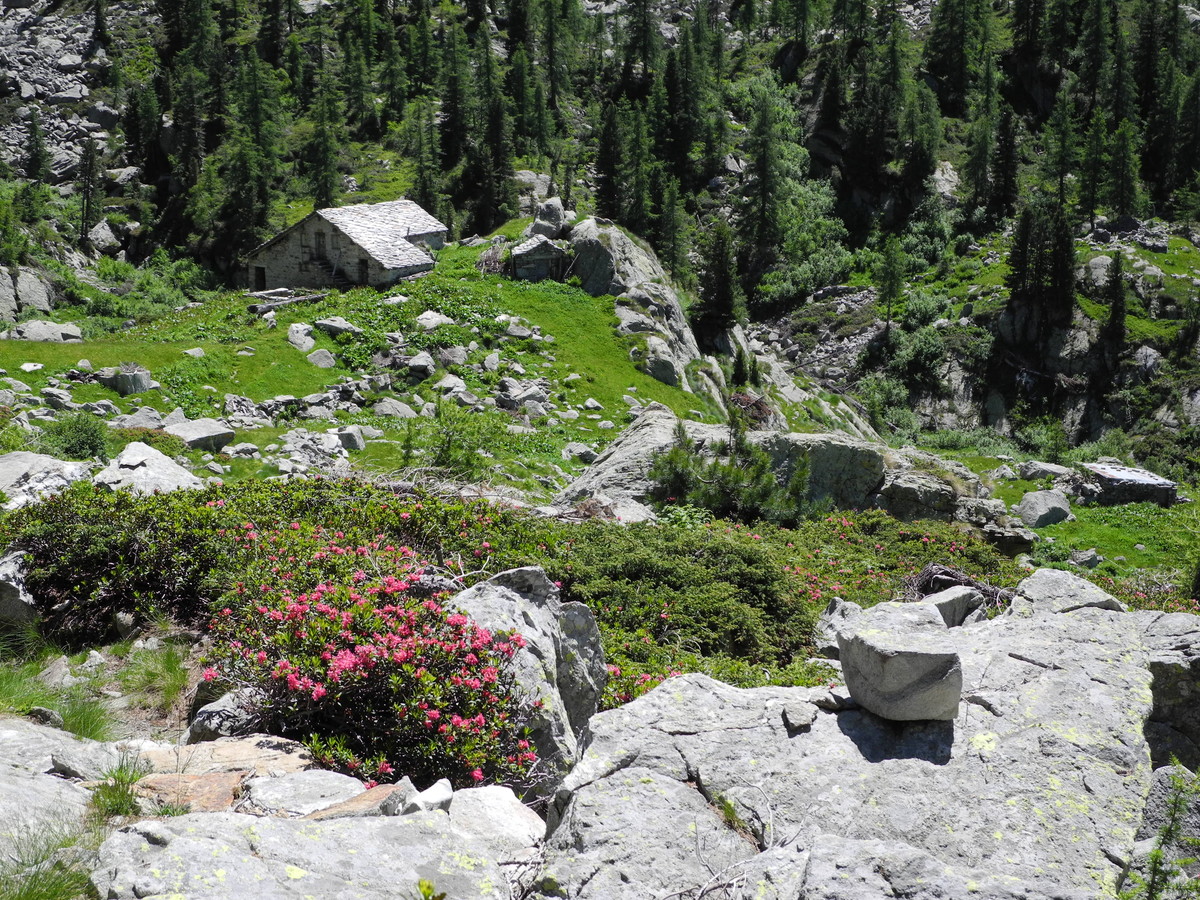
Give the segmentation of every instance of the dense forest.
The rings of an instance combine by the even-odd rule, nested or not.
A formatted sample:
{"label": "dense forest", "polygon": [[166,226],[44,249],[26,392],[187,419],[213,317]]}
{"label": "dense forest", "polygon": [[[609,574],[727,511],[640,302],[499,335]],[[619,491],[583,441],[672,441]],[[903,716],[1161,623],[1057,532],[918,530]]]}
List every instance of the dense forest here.
{"label": "dense forest", "polygon": [[[569,208],[591,208],[649,239],[670,268],[682,277],[735,263],[739,289],[754,307],[787,308],[850,270],[855,249],[897,234],[913,268],[936,261],[953,233],[983,234],[1016,215],[1035,244],[1104,212],[1186,218],[1197,212],[1200,153],[1200,45],[1180,4],[1166,0],[1022,0],[1011,5],[955,0],[937,5],[927,26],[913,28],[914,9],[857,0],[700,3],[676,10],[637,0],[616,10],[585,10],[577,0],[511,0],[506,4],[395,2],[296,3],[289,0],[160,0],[153,42],[110,33],[103,0],[96,0],[93,43],[115,58],[106,78],[122,113],[118,138],[93,152],[142,168],[135,192],[162,245],[187,246],[224,270],[279,224],[284,202],[306,199],[321,207],[343,200],[343,176],[380,148],[398,155],[411,194],[463,234],[483,233],[516,214],[515,167],[546,170]],[[34,117],[20,175],[45,180],[47,154]],[[951,162],[958,182],[952,216],[932,180],[942,159]],[[95,178],[97,160],[83,160],[79,179]],[[35,197],[17,205],[26,220],[37,214]]]}

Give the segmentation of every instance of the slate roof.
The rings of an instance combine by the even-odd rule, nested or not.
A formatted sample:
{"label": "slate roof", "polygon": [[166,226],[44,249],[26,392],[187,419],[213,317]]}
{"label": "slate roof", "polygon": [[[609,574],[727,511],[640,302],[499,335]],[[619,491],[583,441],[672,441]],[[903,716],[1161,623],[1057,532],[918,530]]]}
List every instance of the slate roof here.
{"label": "slate roof", "polygon": [[409,242],[408,236],[448,231],[447,227],[411,200],[397,200],[371,204],[361,204],[317,210],[316,214],[339,229],[387,269],[402,268],[431,262],[429,255]]}
{"label": "slate roof", "polygon": [[534,235],[517,246],[512,251],[512,256],[516,257],[525,255],[536,251],[547,245],[550,250],[555,251],[559,256],[564,253],[563,249],[555,244],[544,235]]}

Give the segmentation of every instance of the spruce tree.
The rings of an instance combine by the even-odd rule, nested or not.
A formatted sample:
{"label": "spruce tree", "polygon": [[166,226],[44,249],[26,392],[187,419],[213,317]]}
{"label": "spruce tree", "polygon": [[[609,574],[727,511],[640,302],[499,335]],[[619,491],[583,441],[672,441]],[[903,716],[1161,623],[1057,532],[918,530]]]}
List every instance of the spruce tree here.
{"label": "spruce tree", "polygon": [[875,275],[877,295],[876,304],[883,307],[885,314],[885,329],[890,331],[895,307],[901,298],[903,293],[907,263],[907,258],[896,235],[890,235],[885,242]]}
{"label": "spruce tree", "polygon": [[50,176],[50,155],[46,145],[44,133],[40,119],[40,115],[36,107],[31,107],[28,117],[28,125],[23,164],[24,176],[31,181],[44,183],[48,181]]}
{"label": "spruce tree", "polygon": [[598,215],[609,218],[618,218],[621,214],[624,195],[624,187],[622,182],[624,138],[621,121],[623,117],[615,104],[609,104],[605,107],[595,163],[596,177],[595,204]]}
{"label": "spruce tree", "polygon": [[1059,204],[1066,204],[1067,178],[1074,169],[1077,155],[1077,143],[1072,115],[1069,86],[1064,85],[1057,98],[1053,112],[1044,130],[1044,139],[1043,170],[1045,177],[1055,186]]}
{"label": "spruce tree", "polygon": [[108,28],[106,10],[107,0],[93,0],[93,15],[92,46],[93,50],[100,48],[107,48],[111,42],[111,36]]}
{"label": "spruce tree", "polygon": [[1134,124],[1127,119],[1120,123],[1113,138],[1110,164],[1106,186],[1108,202],[1117,215],[1135,215],[1140,207],[1140,192],[1138,180],[1138,167],[1139,159],[1137,133]]}
{"label": "spruce tree", "polygon": [[723,220],[718,219],[709,223],[704,233],[700,250],[699,303],[691,310],[692,328],[702,346],[710,346],[725,331],[745,316],[745,307],[737,274],[733,231]]}
{"label": "spruce tree", "polygon": [[99,221],[100,192],[102,187],[100,167],[100,152],[94,138],[88,137],[84,143],[80,159],[78,185],[81,203],[80,224],[80,245],[88,244],[88,235],[93,226]]}
{"label": "spruce tree", "polygon": [[1085,140],[1080,169],[1080,214],[1094,227],[1095,215],[1102,196],[1107,173],[1108,153],[1108,123],[1103,111],[1098,106],[1093,112]]}
{"label": "spruce tree", "polygon": [[1018,146],[1016,117],[1011,107],[1005,102],[1000,113],[991,165],[991,192],[989,200],[989,209],[992,215],[998,218],[1004,218],[1012,214],[1018,197]]}
{"label": "spruce tree", "polygon": [[309,147],[310,168],[309,179],[311,194],[315,207],[319,209],[333,206],[338,188],[339,179],[337,165],[339,146],[337,135],[343,124],[331,75],[323,68],[318,72],[313,109],[313,132]]}

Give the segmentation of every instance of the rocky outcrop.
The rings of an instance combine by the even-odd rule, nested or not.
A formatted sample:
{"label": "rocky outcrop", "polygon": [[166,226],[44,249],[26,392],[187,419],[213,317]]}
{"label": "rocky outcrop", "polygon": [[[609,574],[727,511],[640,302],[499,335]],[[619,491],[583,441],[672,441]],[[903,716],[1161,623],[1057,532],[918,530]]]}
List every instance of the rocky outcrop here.
{"label": "rocky outcrop", "polygon": [[609,220],[588,218],[571,227],[570,238],[575,257],[570,272],[579,278],[583,289],[594,296],[610,294],[617,297],[618,330],[621,334],[657,337],[661,343],[640,351],[640,365],[653,377],[689,390],[708,390],[707,383],[691,384],[685,375],[688,364],[702,359],[700,351],[670,279],[652,252],[638,243]]}
{"label": "rocky outcrop", "polygon": [[[849,619],[850,634],[863,634],[871,617],[893,641],[935,632],[962,666],[956,715],[948,721],[893,721],[862,707],[873,698],[848,679],[850,699],[825,689],[735,689],[695,674],[674,679],[623,708],[599,714],[591,723],[592,742],[556,796],[547,848],[544,896],[573,898],[650,896],[698,889],[711,879],[749,886],[768,897],[1081,898],[1112,893],[1134,851],[1151,776],[1151,747],[1142,726],[1157,705],[1158,687],[1151,694],[1153,660],[1187,679],[1187,665],[1155,648],[1168,640],[1145,639],[1126,615],[1087,595],[1068,605],[1051,600],[1044,574],[1020,586],[1027,595],[1010,616],[947,628],[936,602],[915,605],[907,624],[894,608]],[[1057,589],[1083,589],[1087,582],[1057,573]]]}
{"label": "rocky outcrop", "polygon": [[[980,593],[969,586],[828,619],[828,629],[842,647],[846,687],[737,689],[698,674],[673,678],[630,704],[593,716],[580,739],[585,752],[551,795],[546,823],[502,786],[454,791],[441,782],[420,793],[407,780],[371,788],[346,776],[313,770],[312,758],[297,744],[261,735],[183,746],[141,741],[98,743],[20,720],[0,720],[0,836],[39,823],[67,824],[84,816],[90,785],[123,759],[148,771],[135,788],[147,803],[190,803],[191,814],[131,823],[107,836],[92,867],[92,885],[101,897],[390,896],[423,878],[456,899],[527,896],[558,900],[698,896],[871,900],[892,896],[920,900],[1080,900],[1117,895],[1129,868],[1143,868],[1172,786],[1163,755],[1200,760],[1200,718],[1191,699],[1200,688],[1200,616],[1125,611],[1116,600],[1076,575],[1041,569],[1020,584],[1009,611],[990,620],[979,614]],[[543,615],[533,595],[552,596],[535,570],[515,570],[487,588],[497,605],[516,603],[517,617]],[[939,677],[899,678],[910,686],[890,697],[897,662],[910,674],[915,663]],[[859,639],[875,659],[864,666],[849,660]],[[952,672],[928,654],[927,640],[955,664]],[[926,710],[902,710],[925,694]],[[1200,828],[1194,815],[1185,821],[1186,834]]]}
{"label": "rocky outcrop", "polygon": [[50,456],[24,451],[16,451],[0,456],[0,495],[6,498],[4,508],[9,510],[19,508],[49,495],[60,492],[71,484],[88,476],[90,467],[87,463],[63,461]]}
{"label": "rocky outcrop", "polygon": [[[782,481],[790,477],[798,465],[808,465],[811,498],[830,501],[837,508],[883,508],[900,518],[953,519],[981,527],[1007,521],[1002,503],[991,500],[979,477],[959,463],[916,450],[895,451],[885,445],[838,434],[789,433],[776,431],[749,432],[748,440],[766,452]],[[577,504],[591,497],[605,501],[645,501],[652,487],[647,475],[653,458],[673,445],[679,419],[664,406],[654,403],[642,408],[633,424],[555,499],[557,505]],[[729,438],[726,426],[683,421],[687,437],[698,452],[707,452]]]}
{"label": "rocky outcrop", "polygon": [[527,698],[541,702],[531,722],[533,742],[548,771],[565,771],[578,757],[578,741],[591,717],[595,714],[607,678],[600,635],[593,613],[583,603],[559,601],[558,589],[541,568],[529,567],[504,572],[455,596],[449,603],[488,629],[517,631],[526,641],[513,660],[519,688]]}

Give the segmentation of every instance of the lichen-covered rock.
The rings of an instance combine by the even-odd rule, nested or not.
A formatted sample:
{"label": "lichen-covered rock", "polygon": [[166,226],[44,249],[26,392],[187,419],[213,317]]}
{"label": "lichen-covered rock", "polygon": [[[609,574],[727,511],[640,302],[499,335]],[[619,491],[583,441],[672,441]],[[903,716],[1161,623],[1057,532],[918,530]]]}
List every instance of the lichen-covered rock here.
{"label": "lichen-covered rock", "polygon": [[421,879],[432,881],[438,890],[457,900],[508,900],[508,887],[495,850],[484,841],[457,831],[444,811],[397,817],[343,818],[325,821],[267,818],[230,813],[195,814],[134,823],[115,832],[102,844],[91,882],[99,896],[114,899],[174,896],[203,897],[207,900],[241,900],[248,897],[384,900],[414,889]]}
{"label": "lichen-covered rock", "polygon": [[[1114,894],[1126,860],[1131,859],[1151,774],[1150,752],[1143,724],[1152,711],[1151,649],[1126,614],[1089,605],[1059,613],[1050,605],[964,627],[946,628],[935,605],[916,603],[938,619],[942,638],[961,663],[963,694],[953,721],[893,722],[831,700],[830,691],[793,688],[736,689],[696,674],[674,678],[634,702],[591,719],[591,743],[556,795],[551,809],[544,897],[641,897],[700,888],[720,865],[698,872],[707,850],[694,834],[707,835],[720,824],[750,833],[749,855],[734,865],[719,851],[714,857],[763,888],[756,896],[845,898],[1087,898]],[[677,799],[698,791],[728,816]],[[672,805],[688,812],[665,819],[661,810]],[[604,822],[621,822],[621,840]]]}

